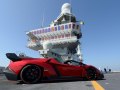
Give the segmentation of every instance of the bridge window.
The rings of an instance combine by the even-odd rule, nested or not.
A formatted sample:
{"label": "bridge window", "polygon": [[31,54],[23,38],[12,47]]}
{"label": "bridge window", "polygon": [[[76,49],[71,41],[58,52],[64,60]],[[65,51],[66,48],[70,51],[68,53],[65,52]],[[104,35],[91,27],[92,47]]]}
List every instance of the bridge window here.
{"label": "bridge window", "polygon": [[65,25],[65,29],[68,29],[68,25]]}
{"label": "bridge window", "polygon": [[58,26],[58,30],[60,30],[60,26]]}
{"label": "bridge window", "polygon": [[71,28],[71,24],[69,24],[69,28]]}
{"label": "bridge window", "polygon": [[55,27],[55,31],[57,31],[57,27]]}
{"label": "bridge window", "polygon": [[50,32],[50,28],[48,28],[48,32]]}
{"label": "bridge window", "polygon": [[47,29],[45,29],[46,34],[47,33]]}
{"label": "bridge window", "polygon": [[75,24],[74,25],[73,23],[72,28],[75,29]]}
{"label": "bridge window", "polygon": [[42,33],[44,33],[44,29],[42,29]]}
{"label": "bridge window", "polygon": [[44,32],[45,34],[45,30],[44,28]]}
{"label": "bridge window", "polygon": [[77,29],[79,29],[79,25],[77,25]]}
{"label": "bridge window", "polygon": [[39,33],[38,29],[37,31],[36,31],[38,35]]}
{"label": "bridge window", "polygon": [[51,27],[51,31],[54,31],[54,27]]}
{"label": "bridge window", "polygon": [[61,30],[64,30],[64,25],[62,25],[61,28]]}
{"label": "bridge window", "polygon": [[41,30],[39,30],[39,34],[41,34]]}

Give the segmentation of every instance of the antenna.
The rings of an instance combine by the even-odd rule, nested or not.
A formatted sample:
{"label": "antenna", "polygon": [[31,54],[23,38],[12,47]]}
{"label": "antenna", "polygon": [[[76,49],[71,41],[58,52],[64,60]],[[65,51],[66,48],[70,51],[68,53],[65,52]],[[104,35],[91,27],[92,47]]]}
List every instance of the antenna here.
{"label": "antenna", "polygon": [[[72,14],[72,7],[70,7],[70,11]],[[71,23],[71,13],[69,18],[70,20]],[[71,0],[69,1],[70,3],[70,5],[72,5],[71,2]]]}
{"label": "antenna", "polygon": [[42,23],[41,27],[45,26],[44,25],[44,14],[45,10],[44,8],[42,19]]}
{"label": "antenna", "polygon": [[70,7],[71,10],[71,14],[72,12],[72,1],[70,0],[71,9]]}

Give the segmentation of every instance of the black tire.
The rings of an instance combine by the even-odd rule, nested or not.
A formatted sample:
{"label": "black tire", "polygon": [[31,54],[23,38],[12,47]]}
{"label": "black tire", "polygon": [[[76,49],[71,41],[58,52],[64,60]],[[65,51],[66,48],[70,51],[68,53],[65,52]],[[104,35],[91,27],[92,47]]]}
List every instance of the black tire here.
{"label": "black tire", "polygon": [[39,66],[35,65],[28,65],[26,66],[21,70],[20,77],[23,82],[29,84],[37,83],[40,79],[41,81],[42,75],[42,70]]}
{"label": "black tire", "polygon": [[95,80],[97,78],[96,73],[96,71],[94,69],[90,68],[89,68],[86,70],[87,74],[87,79],[90,80]]}

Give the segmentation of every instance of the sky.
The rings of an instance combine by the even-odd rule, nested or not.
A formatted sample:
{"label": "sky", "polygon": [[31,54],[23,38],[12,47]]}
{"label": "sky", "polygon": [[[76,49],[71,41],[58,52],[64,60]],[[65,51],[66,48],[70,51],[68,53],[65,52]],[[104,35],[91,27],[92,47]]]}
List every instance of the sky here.
{"label": "sky", "polygon": [[113,70],[120,70],[120,4],[119,6],[120,1],[118,0],[0,0],[0,66],[8,66],[9,62],[9,60],[7,59],[5,54],[9,52],[18,54],[23,52],[27,55],[33,57],[40,57],[39,53],[28,48],[27,47],[27,42],[28,36],[27,38],[26,32],[37,28],[40,28],[42,24],[43,12],[44,14],[44,25],[45,27],[49,25],[51,21],[52,21],[57,18],[61,11],[61,7],[64,3],[68,2],[69,4],[71,1],[73,15],[74,14],[76,16],[77,20],[81,20],[85,23],[81,28],[81,29],[83,36],[80,40],[82,44],[81,45],[84,63],[90,64],[95,66],[99,68],[110,68]]}

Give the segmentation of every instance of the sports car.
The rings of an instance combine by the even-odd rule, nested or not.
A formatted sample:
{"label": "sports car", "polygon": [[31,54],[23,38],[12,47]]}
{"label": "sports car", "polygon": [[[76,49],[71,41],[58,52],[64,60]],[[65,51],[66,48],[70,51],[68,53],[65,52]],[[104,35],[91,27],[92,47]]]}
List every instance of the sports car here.
{"label": "sports car", "polygon": [[28,84],[34,83],[38,83],[36,82],[41,81],[45,79],[51,80],[49,79],[61,79],[78,78],[90,80],[99,79],[103,79],[104,77],[104,75],[95,67],[91,65],[84,64],[73,60],[68,60],[62,63],[57,60],[54,58],[36,58],[24,57],[20,57],[18,56],[14,53],[7,53],[6,56],[10,59],[10,63],[4,72],[8,80],[23,81],[25,83],[30,83]]}

